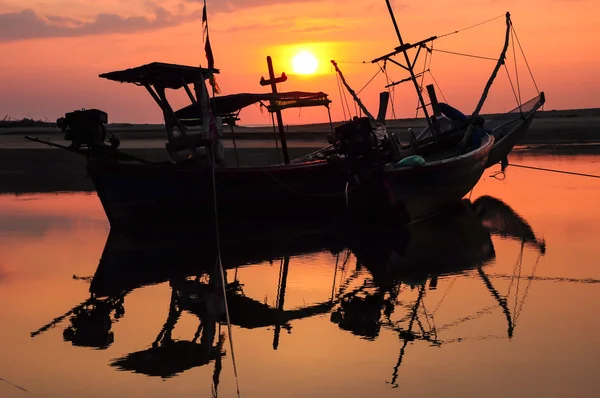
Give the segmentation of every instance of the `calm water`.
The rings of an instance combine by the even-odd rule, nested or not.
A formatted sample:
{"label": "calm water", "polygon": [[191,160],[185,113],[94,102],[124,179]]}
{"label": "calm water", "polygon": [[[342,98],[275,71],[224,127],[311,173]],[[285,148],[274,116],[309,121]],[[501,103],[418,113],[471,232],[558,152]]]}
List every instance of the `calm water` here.
{"label": "calm water", "polygon": [[[600,180],[512,168],[503,181],[486,175],[473,191],[470,206],[455,215],[411,225],[408,235],[387,233],[371,243],[372,232],[348,239],[320,230],[276,233],[273,242],[256,234],[222,255],[226,263],[233,352],[226,322],[216,322],[223,309],[220,274],[213,271],[214,258],[202,252],[202,241],[174,246],[162,237],[147,238],[146,246],[131,237],[111,235],[97,196],[84,194],[63,194],[36,196],[0,196],[0,396],[95,397],[236,396],[235,360],[241,397],[365,396],[596,397],[600,395],[600,268],[597,263],[600,255]],[[510,158],[514,163],[600,174],[600,156],[520,156]],[[197,278],[184,276],[201,274],[199,266],[208,271]],[[90,299],[90,290],[99,294]]]}

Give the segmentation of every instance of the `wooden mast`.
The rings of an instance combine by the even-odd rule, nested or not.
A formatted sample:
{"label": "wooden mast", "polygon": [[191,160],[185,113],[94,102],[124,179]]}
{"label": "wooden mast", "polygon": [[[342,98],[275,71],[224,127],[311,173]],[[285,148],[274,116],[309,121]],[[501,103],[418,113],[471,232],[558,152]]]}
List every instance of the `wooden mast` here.
{"label": "wooden mast", "polygon": [[481,97],[478,104],[473,113],[471,117],[471,122],[465,133],[461,142],[464,145],[470,138],[472,134],[475,127],[474,122],[474,118],[479,115],[479,113],[487,97],[490,88],[501,66],[504,65],[504,62],[509,43],[511,26],[510,14],[508,11],[506,14],[506,33],[504,46],[502,50],[501,54],[495,67],[485,87]]}
{"label": "wooden mast", "polygon": [[404,43],[399,30],[394,14],[389,0],[386,0],[387,7],[389,12],[401,47],[407,64],[407,68],[409,72],[417,93],[420,102],[426,119],[429,126],[431,130],[433,135],[435,134],[433,126],[420,89],[419,85],[417,81],[413,70],[413,66],[410,61],[405,47],[404,49]]}
{"label": "wooden mast", "polygon": [[[270,84],[272,89],[272,93],[277,93],[277,89],[276,84],[278,83],[285,82],[287,79],[286,73],[282,73],[281,77],[275,78],[271,56],[267,56],[267,60],[269,76],[269,80],[265,80],[265,79],[261,77],[260,84],[264,86]],[[284,159],[285,164],[290,164],[290,162],[284,128],[282,119],[281,110],[277,109],[275,112],[278,126]]]}
{"label": "wooden mast", "polygon": [[354,91],[347,83],[342,73],[338,67],[336,62],[334,60],[330,60],[333,65],[336,71],[339,75],[344,85],[349,92],[360,108],[365,114],[369,119],[375,120],[375,119],[372,115],[362,103]]}

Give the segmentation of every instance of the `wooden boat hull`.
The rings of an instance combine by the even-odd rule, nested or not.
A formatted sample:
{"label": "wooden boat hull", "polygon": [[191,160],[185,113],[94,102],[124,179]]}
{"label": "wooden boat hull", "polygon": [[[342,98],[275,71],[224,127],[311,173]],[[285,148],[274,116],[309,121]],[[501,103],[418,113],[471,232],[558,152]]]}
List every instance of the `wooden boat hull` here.
{"label": "wooden boat hull", "polygon": [[[213,172],[211,168],[202,168],[197,165],[158,164],[154,165],[129,164],[109,161],[92,160],[88,164],[88,170],[112,227],[129,227],[168,224],[213,224],[215,219],[215,208],[213,192]],[[331,211],[344,212],[344,193],[347,174],[343,168],[326,162],[316,162],[308,164],[255,168],[214,168],[219,222],[276,220],[283,219],[290,221],[329,216]]]}
{"label": "wooden boat hull", "polygon": [[[545,102],[545,95],[542,91],[538,96],[528,101],[521,106],[508,113],[504,116],[515,115],[513,120],[505,123],[505,126],[502,125],[503,117],[496,121],[492,120],[486,127],[492,129],[495,138],[495,142],[487,161],[486,168],[490,167],[500,162],[507,157],[514,147],[522,138],[528,130],[538,109],[542,107]],[[514,123],[518,124],[513,129],[509,127]],[[507,132],[501,131],[505,128],[509,128]],[[497,130],[492,127],[497,124]]]}
{"label": "wooden boat hull", "polygon": [[417,220],[431,215],[457,203],[476,185],[484,171],[489,155],[494,143],[494,138],[488,135],[480,147],[476,150],[461,156],[430,163],[423,166],[406,169],[397,169],[385,171],[383,184],[387,187],[390,202],[401,207],[411,221]]}
{"label": "wooden boat hull", "polygon": [[514,147],[521,139],[525,134],[529,128],[533,120],[533,114],[527,120],[513,131],[497,140],[490,153],[486,166],[486,168],[490,167],[498,163],[503,159],[507,157]]}
{"label": "wooden boat hull", "polygon": [[[478,149],[461,156],[409,168],[366,171],[358,183],[353,180],[344,162],[321,161],[281,166],[244,168],[214,168],[219,223],[254,222],[301,222],[342,217],[349,214],[357,218],[368,218],[373,221],[394,222],[413,220],[441,211],[447,205],[457,202],[474,187],[483,172],[493,141],[492,136],[486,136],[485,141]],[[195,165],[161,164],[149,165],[94,159],[89,160],[88,171],[113,228],[136,228],[152,225],[187,225],[210,226],[214,224],[215,210],[213,191],[213,170]]]}

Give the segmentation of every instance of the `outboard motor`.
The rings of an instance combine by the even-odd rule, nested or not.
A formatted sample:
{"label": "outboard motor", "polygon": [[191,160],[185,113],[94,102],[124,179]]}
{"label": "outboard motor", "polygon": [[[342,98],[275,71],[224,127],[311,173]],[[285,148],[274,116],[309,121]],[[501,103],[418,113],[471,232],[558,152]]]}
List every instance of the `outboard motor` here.
{"label": "outboard motor", "polygon": [[[78,148],[85,146],[90,148],[100,146],[105,146],[104,142],[107,134],[105,126],[108,122],[107,113],[97,109],[83,109],[67,113],[62,117],[57,120],[57,125],[65,134],[65,139],[72,142],[71,147]],[[111,146],[118,146],[118,140],[115,138],[111,138]]]}
{"label": "outboard motor", "polygon": [[341,125],[335,128],[333,135],[328,137],[329,143],[336,146],[339,151],[350,158],[355,158],[373,153],[374,149],[377,145],[376,137],[373,134],[373,128],[368,117],[360,117]]}

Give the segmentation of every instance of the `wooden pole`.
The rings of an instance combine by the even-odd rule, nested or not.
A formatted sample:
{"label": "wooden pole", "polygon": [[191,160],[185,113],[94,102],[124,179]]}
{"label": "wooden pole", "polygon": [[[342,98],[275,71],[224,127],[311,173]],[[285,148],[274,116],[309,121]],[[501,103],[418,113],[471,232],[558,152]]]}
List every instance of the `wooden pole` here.
{"label": "wooden pole", "polygon": [[273,348],[277,350],[279,343],[279,339],[281,328],[281,319],[279,319],[279,315],[283,310],[287,280],[289,266],[290,256],[285,256],[281,273],[280,290],[278,291],[277,306],[278,316],[276,320],[275,331],[274,335]]}
{"label": "wooden pole", "polygon": [[331,62],[334,67],[336,71],[339,75],[342,81],[342,82],[362,111],[369,119],[374,120],[376,120],[375,119],[360,100],[354,91],[348,84],[345,79],[341,71],[338,67],[336,62],[332,59]]}
{"label": "wooden pole", "polygon": [[[413,66],[410,61],[406,49],[403,49],[402,51],[405,57],[406,63],[417,93],[420,102],[426,119],[429,126],[432,131],[434,130],[421,91],[413,70]],[[400,44],[400,48],[401,47],[405,46],[399,30],[391,5],[389,0],[386,0],[386,3]]]}
{"label": "wooden pole", "polygon": [[[267,55],[267,61],[269,76],[269,80],[266,80],[262,77],[260,83],[262,85],[271,85],[272,93],[277,93],[277,89],[276,84],[287,80],[287,76],[283,72],[281,77],[275,78],[273,66],[271,57]],[[285,134],[284,127],[282,119],[281,110],[277,109],[275,112],[281,142],[282,146],[282,150],[285,164],[290,164],[290,162]]]}
{"label": "wooden pole", "polygon": [[474,119],[478,116],[485,101],[487,97],[490,88],[500,68],[504,63],[509,43],[510,37],[510,31],[511,27],[510,14],[508,11],[506,14],[506,31],[505,42],[501,54],[495,67],[485,87],[479,102],[471,117],[471,122],[468,127],[465,133],[461,142],[462,145],[465,145],[471,137],[472,134],[475,129]]}

